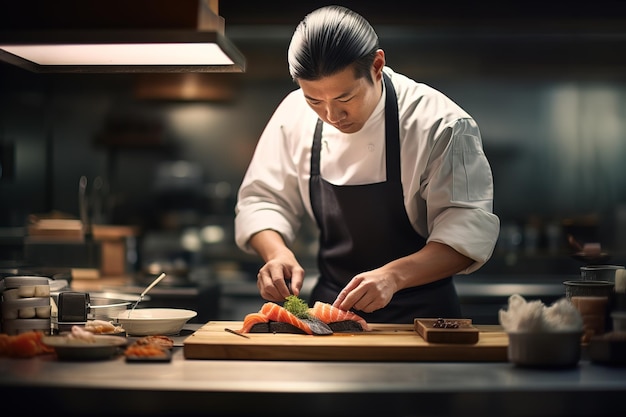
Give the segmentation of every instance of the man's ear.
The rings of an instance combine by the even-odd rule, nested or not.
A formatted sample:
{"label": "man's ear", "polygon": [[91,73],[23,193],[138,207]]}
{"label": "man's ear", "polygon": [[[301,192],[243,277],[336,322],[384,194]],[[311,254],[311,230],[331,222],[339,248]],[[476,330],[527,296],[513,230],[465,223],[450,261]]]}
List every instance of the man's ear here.
{"label": "man's ear", "polygon": [[385,55],[384,50],[380,49],[376,51],[376,55],[374,59],[372,68],[373,74],[373,79],[376,81],[380,81],[382,78],[382,71],[386,63],[385,59]]}

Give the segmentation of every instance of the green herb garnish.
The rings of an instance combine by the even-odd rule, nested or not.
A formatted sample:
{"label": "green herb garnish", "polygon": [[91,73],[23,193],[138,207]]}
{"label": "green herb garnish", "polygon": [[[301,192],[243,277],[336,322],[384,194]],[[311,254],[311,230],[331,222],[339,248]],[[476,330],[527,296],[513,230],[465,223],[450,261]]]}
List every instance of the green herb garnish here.
{"label": "green herb garnish", "polygon": [[283,306],[286,310],[293,314],[297,317],[301,319],[306,319],[310,318],[309,307],[305,300],[301,299],[294,295],[289,295],[286,299]]}

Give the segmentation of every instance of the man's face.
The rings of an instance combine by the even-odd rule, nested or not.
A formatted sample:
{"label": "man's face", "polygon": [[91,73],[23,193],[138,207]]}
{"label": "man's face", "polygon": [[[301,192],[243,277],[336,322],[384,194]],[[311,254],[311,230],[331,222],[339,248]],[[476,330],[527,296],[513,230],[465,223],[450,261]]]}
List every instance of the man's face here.
{"label": "man's face", "polygon": [[372,113],[380,98],[382,91],[380,74],[372,69],[372,75],[375,81],[372,85],[366,78],[355,78],[354,68],[350,66],[334,75],[313,81],[300,80],[299,84],[309,105],[324,122],[332,125],[343,133],[355,133],[361,129]]}

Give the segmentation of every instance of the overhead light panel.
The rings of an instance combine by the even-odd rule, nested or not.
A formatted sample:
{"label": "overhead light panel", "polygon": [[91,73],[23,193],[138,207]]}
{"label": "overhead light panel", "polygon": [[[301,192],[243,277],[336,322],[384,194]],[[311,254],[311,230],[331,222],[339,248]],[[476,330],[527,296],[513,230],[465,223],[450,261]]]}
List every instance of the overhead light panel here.
{"label": "overhead light panel", "polygon": [[224,21],[218,14],[218,0],[110,0],[106,2],[83,0],[57,0],[53,2],[37,0],[33,2],[15,2],[22,7],[11,6],[11,11],[5,9],[3,17],[12,16],[0,30],[0,60],[16,65],[34,72],[71,72],[90,73],[135,72],[149,73],[160,72],[245,72],[245,59],[239,51],[225,36]]}
{"label": "overhead light panel", "polygon": [[164,65],[226,65],[233,65],[234,63],[221,49],[216,43],[159,43],[149,44],[133,43],[131,44],[92,44],[86,45],[76,44],[54,45],[26,45],[4,46],[4,50],[14,55],[20,56],[38,65],[74,66],[83,65],[88,62],[92,65]]}

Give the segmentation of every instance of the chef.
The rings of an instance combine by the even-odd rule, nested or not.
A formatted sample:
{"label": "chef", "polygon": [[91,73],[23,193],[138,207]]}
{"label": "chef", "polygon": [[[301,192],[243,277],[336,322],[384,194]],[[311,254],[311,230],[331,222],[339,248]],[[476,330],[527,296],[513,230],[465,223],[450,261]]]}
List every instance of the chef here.
{"label": "chef", "polygon": [[479,128],[471,116],[441,92],[393,71],[386,63],[376,32],[363,17],[342,6],[327,6],[311,12],[298,25],[289,44],[288,59],[290,74],[299,88],[287,95],[275,111],[262,134],[238,192],[235,223],[236,241],[241,250],[258,254],[264,261],[256,280],[262,298],[280,303],[290,294],[299,295],[306,274],[291,248],[304,217],[310,215],[319,229],[318,278],[308,302],[323,301],[345,310],[352,310],[370,322],[413,323],[414,317],[462,317],[452,276],[468,274],[480,268],[491,257],[499,231],[499,219],[493,212],[493,181],[490,166],[483,151]]}

